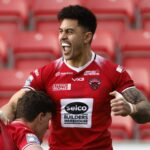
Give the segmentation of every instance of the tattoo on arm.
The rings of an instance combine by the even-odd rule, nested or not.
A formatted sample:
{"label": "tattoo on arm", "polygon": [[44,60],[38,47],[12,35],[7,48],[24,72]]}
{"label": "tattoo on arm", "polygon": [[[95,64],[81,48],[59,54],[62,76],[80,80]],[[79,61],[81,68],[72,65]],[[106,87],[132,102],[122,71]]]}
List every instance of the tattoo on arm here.
{"label": "tattoo on arm", "polygon": [[138,89],[134,88],[131,88],[126,90],[122,93],[124,97],[124,98],[129,102],[133,104],[137,104],[139,102],[143,100],[143,97],[145,100],[144,96]]}
{"label": "tattoo on arm", "polygon": [[123,95],[126,100],[131,103],[135,105],[137,110],[137,113],[132,115],[132,117],[135,121],[139,123],[143,123],[150,122],[150,102],[148,100],[141,91],[135,88],[131,88],[129,89],[128,89],[122,92]]}

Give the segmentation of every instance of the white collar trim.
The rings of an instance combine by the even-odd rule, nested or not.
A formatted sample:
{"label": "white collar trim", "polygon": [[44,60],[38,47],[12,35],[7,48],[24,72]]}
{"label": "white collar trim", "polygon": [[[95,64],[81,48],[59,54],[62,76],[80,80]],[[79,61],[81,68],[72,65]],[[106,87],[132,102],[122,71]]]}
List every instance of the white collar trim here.
{"label": "white collar trim", "polygon": [[65,59],[64,58],[64,63],[71,69],[77,72],[80,72],[81,71],[91,64],[94,59],[94,58],[96,54],[92,51],[92,56],[91,60],[84,65],[80,67],[75,67],[68,64],[67,63]]}

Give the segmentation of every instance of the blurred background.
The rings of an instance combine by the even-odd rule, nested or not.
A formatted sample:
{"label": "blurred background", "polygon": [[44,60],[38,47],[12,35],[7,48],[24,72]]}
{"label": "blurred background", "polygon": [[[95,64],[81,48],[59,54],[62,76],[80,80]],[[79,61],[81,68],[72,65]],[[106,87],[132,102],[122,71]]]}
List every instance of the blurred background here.
{"label": "blurred background", "polygon": [[[59,58],[61,55],[58,43],[58,30],[57,13],[62,7],[73,4],[77,4],[85,6],[94,12],[97,18],[98,27],[97,28],[92,45],[93,51],[113,61],[118,64],[122,65],[126,68],[133,79],[137,87],[150,99],[150,0],[0,0],[0,107],[7,102],[12,94],[21,88],[29,74],[30,71],[46,64],[55,59]],[[142,149],[147,150],[150,145],[150,123],[142,125],[137,124],[129,117],[116,117],[112,116],[112,125],[110,129],[114,143],[114,150],[128,150],[133,149],[140,150]],[[45,142],[46,142],[49,133],[47,132],[44,138]],[[46,150],[47,145],[43,144]]]}

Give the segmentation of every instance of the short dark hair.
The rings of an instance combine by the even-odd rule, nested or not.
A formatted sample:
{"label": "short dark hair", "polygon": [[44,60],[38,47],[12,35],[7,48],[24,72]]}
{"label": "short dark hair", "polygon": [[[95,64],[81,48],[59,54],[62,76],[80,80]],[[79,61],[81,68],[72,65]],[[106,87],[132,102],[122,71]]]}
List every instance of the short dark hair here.
{"label": "short dark hair", "polygon": [[73,19],[77,20],[79,25],[85,28],[89,31],[91,31],[94,35],[96,28],[97,24],[96,17],[90,10],[82,6],[76,5],[70,5],[66,7],[65,7],[58,13],[57,17],[59,21],[62,21],[64,19]]}
{"label": "short dark hair", "polygon": [[42,112],[44,113],[51,112],[53,116],[54,115],[56,110],[55,109],[55,105],[54,103],[46,93],[41,91],[36,91],[30,90],[32,91],[27,91],[18,101],[16,111],[16,118],[23,118],[28,121],[30,122],[34,120],[38,114]]}

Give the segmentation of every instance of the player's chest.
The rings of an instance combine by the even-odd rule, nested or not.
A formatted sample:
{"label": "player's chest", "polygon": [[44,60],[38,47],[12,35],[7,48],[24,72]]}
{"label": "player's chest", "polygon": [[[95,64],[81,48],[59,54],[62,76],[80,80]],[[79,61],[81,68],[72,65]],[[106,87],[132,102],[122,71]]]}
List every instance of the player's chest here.
{"label": "player's chest", "polygon": [[107,96],[112,89],[113,88],[108,78],[99,70],[94,70],[90,69],[92,70],[86,70],[79,73],[71,72],[58,72],[52,77],[54,78],[50,78],[46,87],[47,92],[55,98],[57,99],[64,98],[76,97],[87,98],[91,97],[95,99],[100,99]]}

